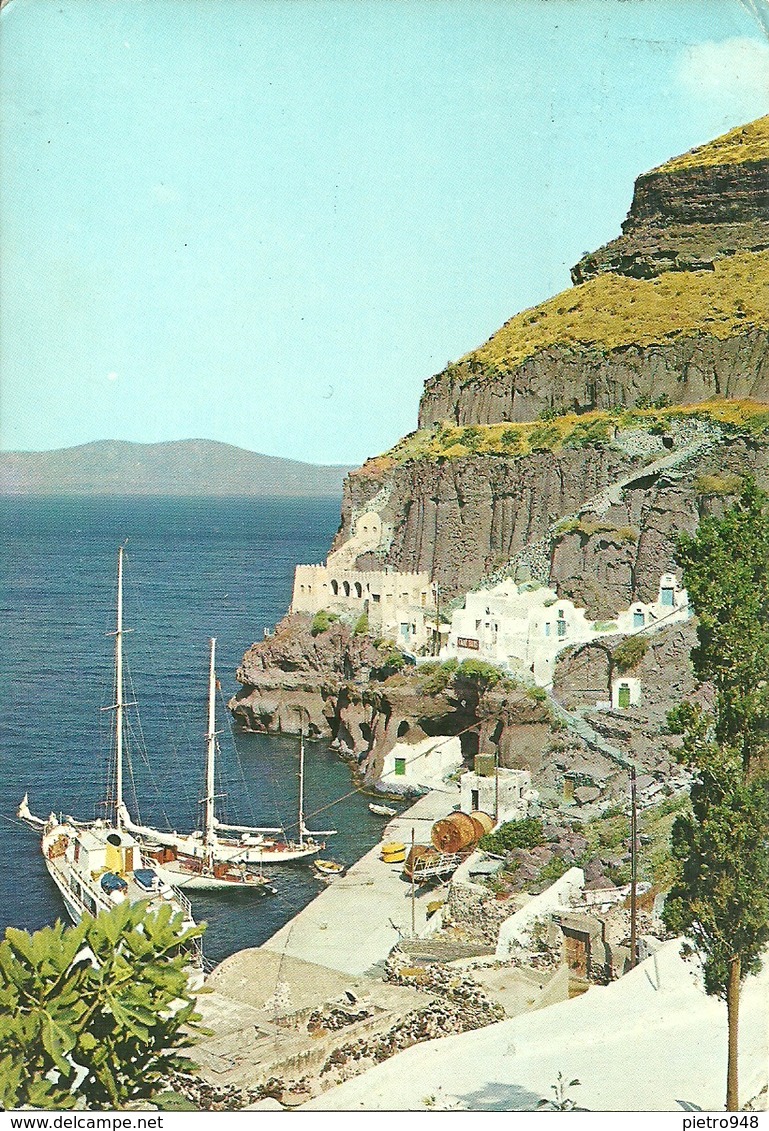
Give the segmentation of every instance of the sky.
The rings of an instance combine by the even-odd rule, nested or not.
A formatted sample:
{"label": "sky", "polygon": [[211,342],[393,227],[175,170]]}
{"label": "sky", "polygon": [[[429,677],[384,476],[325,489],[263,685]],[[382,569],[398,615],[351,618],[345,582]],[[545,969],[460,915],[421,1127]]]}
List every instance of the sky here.
{"label": "sky", "polygon": [[275,455],[323,463],[360,463],[414,428],[423,381],[488,338],[511,315],[570,286],[569,268],[583,253],[620,234],[636,175],[769,109],[769,43],[749,0],[10,0],[0,12],[0,442],[3,450],[48,450],[106,438],[153,442],[200,436]]}

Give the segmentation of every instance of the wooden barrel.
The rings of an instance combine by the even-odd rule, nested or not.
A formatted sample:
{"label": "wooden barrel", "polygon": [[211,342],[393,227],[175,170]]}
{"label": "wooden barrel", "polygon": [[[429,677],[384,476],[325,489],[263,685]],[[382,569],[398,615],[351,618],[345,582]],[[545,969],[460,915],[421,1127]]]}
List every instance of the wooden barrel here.
{"label": "wooden barrel", "polygon": [[483,828],[483,833],[480,835],[486,835],[491,832],[495,823],[493,817],[482,811],[473,811],[470,815],[473,820],[480,823]]}
{"label": "wooden barrel", "polygon": [[477,824],[467,814],[460,812],[455,812],[446,817],[435,822],[431,831],[431,840],[436,849],[444,853],[455,853],[477,842],[479,837]]}

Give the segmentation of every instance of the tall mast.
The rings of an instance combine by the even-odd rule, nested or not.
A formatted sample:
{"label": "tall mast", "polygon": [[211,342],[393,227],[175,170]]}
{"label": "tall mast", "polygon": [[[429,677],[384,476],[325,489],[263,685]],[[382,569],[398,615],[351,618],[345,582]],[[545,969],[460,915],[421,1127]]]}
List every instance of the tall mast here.
{"label": "tall mast", "polygon": [[206,786],[204,828],[204,843],[210,847],[213,842],[215,830],[215,815],[214,811],[215,793],[215,747],[216,743],[215,724],[215,656],[216,638],[210,638],[210,656],[208,702],[207,756],[206,761]]}
{"label": "tall mast", "polygon": [[633,969],[637,963],[637,821],[636,770],[635,765],[631,765],[630,770],[631,805],[631,905],[630,909],[631,915],[630,965]]}
{"label": "tall mast", "polygon": [[304,782],[304,742],[303,731],[300,724],[300,753],[299,786],[298,820],[299,830],[299,845],[303,848],[304,838],[304,821],[303,804]]}
{"label": "tall mast", "polygon": [[115,824],[118,830],[122,830],[123,778],[123,717],[124,711],[122,637],[123,633],[123,546],[121,545],[118,552],[117,613],[115,640],[115,682],[116,686],[115,719]]}

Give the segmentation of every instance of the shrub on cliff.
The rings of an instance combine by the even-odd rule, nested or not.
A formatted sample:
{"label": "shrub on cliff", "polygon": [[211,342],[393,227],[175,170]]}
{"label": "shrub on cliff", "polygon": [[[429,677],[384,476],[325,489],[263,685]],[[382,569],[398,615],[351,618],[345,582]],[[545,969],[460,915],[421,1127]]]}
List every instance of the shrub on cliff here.
{"label": "shrub on cliff", "polygon": [[368,634],[369,630],[369,619],[367,614],[363,612],[356,622],[354,628],[354,635],[359,636]]}
{"label": "shrub on cliff", "polygon": [[539,846],[544,843],[544,834],[542,822],[537,818],[524,818],[503,824],[497,831],[485,835],[479,842],[479,847],[485,851],[497,854],[503,854],[517,848],[527,849]]}
{"label": "shrub on cliff", "polygon": [[407,662],[404,655],[393,642],[383,638],[377,638],[373,643],[379,655],[379,663],[371,668],[371,677],[377,681],[384,681],[402,670]]}
{"label": "shrub on cliff", "polygon": [[321,608],[314,616],[310,630],[312,636],[315,637],[329,629],[332,624],[339,621],[339,615]]}
{"label": "shrub on cliff", "polygon": [[450,685],[459,666],[457,658],[452,658],[442,663],[436,662],[428,662],[419,666],[418,671],[420,689],[425,693],[434,695],[443,692]]}
{"label": "shrub on cliff", "polygon": [[614,651],[612,656],[614,663],[621,673],[635,668],[646,655],[649,644],[648,637],[641,635],[635,635],[627,638],[620,643]]}
{"label": "shrub on cliff", "polygon": [[481,690],[485,690],[496,686],[504,676],[501,670],[490,663],[479,659],[465,659],[459,664],[454,676],[454,682],[461,681],[474,683]]}

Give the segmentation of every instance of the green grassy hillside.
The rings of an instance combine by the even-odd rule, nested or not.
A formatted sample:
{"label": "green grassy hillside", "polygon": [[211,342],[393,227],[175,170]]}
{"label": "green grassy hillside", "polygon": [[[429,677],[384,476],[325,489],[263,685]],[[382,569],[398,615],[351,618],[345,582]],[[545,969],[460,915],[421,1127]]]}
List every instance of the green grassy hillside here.
{"label": "green grassy hillside", "polygon": [[715,139],[668,161],[653,171],[668,173],[690,168],[755,162],[769,159],[769,114],[743,126],[738,127]]}
{"label": "green grassy hillside", "polygon": [[563,292],[537,306],[516,315],[479,348],[462,358],[479,377],[485,371],[513,370],[526,359],[551,346],[591,346],[608,351],[631,344],[646,346],[679,337],[706,333],[724,339],[750,327],[769,329],[769,251],[758,253],[742,253],[718,262],[714,271],[667,272],[649,281],[608,273]]}
{"label": "green grassy hillside", "polygon": [[722,424],[727,432],[763,436],[769,435],[769,405],[751,401],[717,399],[697,404],[645,409],[618,409],[614,412],[598,411],[578,415],[571,413],[529,423],[505,423],[489,425],[453,426],[448,423],[409,434],[385,454],[368,461],[360,471],[369,474],[378,474],[398,464],[421,459],[435,462],[464,458],[473,455],[494,455],[515,458],[537,451],[559,451],[565,448],[578,448],[593,443],[609,443],[616,432],[634,429],[665,431],[674,419],[695,418]]}

